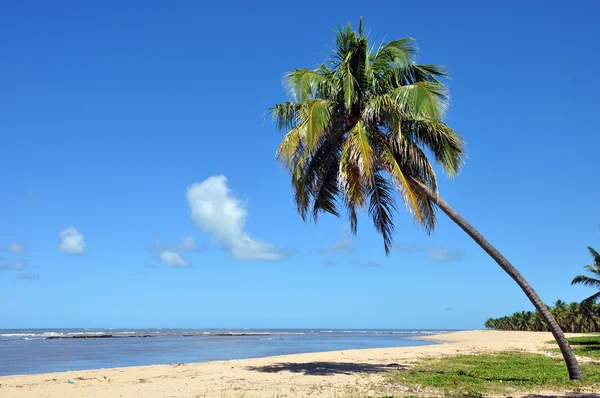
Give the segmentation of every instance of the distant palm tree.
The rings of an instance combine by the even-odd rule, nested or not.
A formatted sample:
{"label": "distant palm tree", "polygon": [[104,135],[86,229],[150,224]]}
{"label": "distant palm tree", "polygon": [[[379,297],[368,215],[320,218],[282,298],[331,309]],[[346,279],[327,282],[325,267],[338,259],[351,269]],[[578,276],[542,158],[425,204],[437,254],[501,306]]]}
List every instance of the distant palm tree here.
{"label": "distant palm tree", "polygon": [[412,38],[399,39],[373,48],[364,34],[362,20],[357,34],[348,26],[337,31],[334,57],[315,69],[296,69],[285,75],[285,81],[293,100],[273,106],[270,111],[279,129],[287,132],[277,151],[278,160],[290,170],[298,211],[304,220],[311,218],[316,221],[320,211],[340,216],[340,206],[346,209],[352,233],[357,231],[357,208],[367,207],[376,229],[382,235],[386,254],[392,249],[393,218],[396,205],[395,189],[418,224],[428,232],[434,231],[436,223],[435,210],[437,206],[482,247],[521,288],[542,316],[560,347],[572,379],[582,379],[583,374],[561,329],[539,296],[517,270],[478,231],[443,200],[438,194],[436,174],[427,156],[428,152],[451,178],[458,173],[465,157],[464,143],[458,134],[442,121],[449,104],[448,90],[440,80],[447,75],[442,66],[416,63],[417,46]]}
{"label": "distant palm tree", "polygon": [[[584,333],[593,332],[600,332],[600,304],[589,303],[587,304],[580,304],[576,302],[569,304],[561,300],[557,300],[554,307],[548,307],[561,327],[566,332],[580,332]],[[484,324],[487,329],[506,330],[547,331],[547,326],[538,310],[534,312],[529,311],[525,312],[514,312],[512,315],[499,318],[490,318]]]}
{"label": "distant palm tree", "polygon": [[571,283],[573,285],[580,284],[585,286],[594,288],[599,291],[582,301],[582,304],[586,304],[596,302],[600,297],[600,254],[595,250],[591,247],[588,246],[588,249],[593,258],[593,265],[588,265],[584,267],[587,270],[593,275],[591,277],[584,275],[579,275],[574,278]]}

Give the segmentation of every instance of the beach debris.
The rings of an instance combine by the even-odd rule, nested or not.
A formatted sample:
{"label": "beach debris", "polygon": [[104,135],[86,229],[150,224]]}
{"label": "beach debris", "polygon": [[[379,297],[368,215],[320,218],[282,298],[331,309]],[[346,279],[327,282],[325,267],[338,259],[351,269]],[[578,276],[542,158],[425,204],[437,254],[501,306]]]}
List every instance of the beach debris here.
{"label": "beach debris", "polygon": [[66,381],[70,384],[73,384],[74,386],[75,382],[73,380],[70,380]]}

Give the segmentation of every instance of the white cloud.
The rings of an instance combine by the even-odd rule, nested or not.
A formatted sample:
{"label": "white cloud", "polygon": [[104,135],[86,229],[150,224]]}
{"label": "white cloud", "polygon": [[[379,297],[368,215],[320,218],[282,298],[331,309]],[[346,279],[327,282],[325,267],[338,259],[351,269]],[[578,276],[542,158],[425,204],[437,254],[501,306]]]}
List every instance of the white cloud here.
{"label": "white cloud", "polygon": [[348,228],[344,227],[342,231],[342,237],[337,241],[330,245],[325,245],[318,250],[319,255],[330,254],[348,254],[356,252],[356,239],[348,232]]}
{"label": "white cloud", "polygon": [[1,248],[0,251],[2,251],[17,255],[26,255],[27,251],[26,250],[21,244],[15,243],[14,242],[6,245]]}
{"label": "white cloud", "polygon": [[26,266],[24,262],[20,261],[15,261],[17,262],[1,263],[0,266],[0,270],[22,270],[26,268]]}
{"label": "white cloud", "polygon": [[248,213],[243,202],[232,195],[225,176],[212,176],[204,181],[193,185],[188,188],[186,195],[191,211],[191,217],[202,230],[212,235],[213,239],[224,246],[233,260],[241,261],[254,260],[280,260],[283,256],[281,250],[269,243],[256,240],[244,231],[245,224]]}
{"label": "white cloud", "polygon": [[76,229],[72,226],[70,226],[59,234],[61,241],[58,249],[68,254],[76,255],[80,254],[84,254],[86,250],[86,244],[84,236]]}
{"label": "white cloud", "polygon": [[377,262],[370,260],[372,261],[367,262],[367,263],[362,265],[363,267],[368,268],[377,268],[382,267]]}
{"label": "white cloud", "polygon": [[189,263],[181,257],[178,253],[165,250],[160,253],[159,257],[161,262],[165,265],[172,267],[178,267],[180,268],[189,266]]}
{"label": "white cloud", "polygon": [[401,243],[397,244],[393,244],[392,246],[392,250],[395,251],[405,253],[415,253],[424,251],[423,247],[421,245],[417,244],[406,244]]}
{"label": "white cloud", "polygon": [[193,237],[189,236],[184,236],[183,240],[182,249],[184,251],[192,251],[195,247],[195,241]]}
{"label": "white cloud", "polygon": [[450,262],[462,260],[465,254],[460,251],[453,252],[447,249],[443,248],[429,248],[427,252],[427,256],[430,260],[442,262]]}
{"label": "white cloud", "polygon": [[39,280],[40,278],[39,273],[21,273],[19,274],[18,274],[17,278],[23,280]]}

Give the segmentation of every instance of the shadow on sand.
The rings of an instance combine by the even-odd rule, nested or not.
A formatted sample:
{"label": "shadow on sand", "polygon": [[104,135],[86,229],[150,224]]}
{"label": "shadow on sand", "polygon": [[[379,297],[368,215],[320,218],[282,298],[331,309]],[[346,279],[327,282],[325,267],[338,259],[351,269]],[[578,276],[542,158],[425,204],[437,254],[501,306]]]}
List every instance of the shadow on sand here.
{"label": "shadow on sand", "polygon": [[286,371],[296,373],[301,373],[305,375],[318,375],[323,376],[341,374],[365,373],[372,374],[383,373],[404,368],[407,368],[407,366],[395,363],[387,364],[349,363],[339,362],[309,362],[305,363],[281,363],[272,365],[248,367],[248,370],[269,373],[276,373]]}
{"label": "shadow on sand", "polygon": [[533,394],[522,397],[523,398],[600,398],[600,395],[595,393],[588,393],[582,392],[584,393],[568,393],[555,395],[547,394]]}

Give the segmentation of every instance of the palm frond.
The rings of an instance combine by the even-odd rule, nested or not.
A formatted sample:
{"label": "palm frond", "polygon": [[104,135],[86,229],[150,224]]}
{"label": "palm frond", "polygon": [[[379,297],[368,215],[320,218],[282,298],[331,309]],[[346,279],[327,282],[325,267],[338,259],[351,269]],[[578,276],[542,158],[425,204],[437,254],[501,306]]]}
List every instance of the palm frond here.
{"label": "palm frond", "polygon": [[339,191],[338,177],[337,172],[339,168],[339,160],[341,153],[339,140],[333,136],[325,136],[320,140],[320,144],[315,152],[310,155],[301,174],[301,178],[295,186],[297,193],[302,192],[301,201],[297,205],[304,220],[307,217],[309,208],[311,208],[313,221],[317,221],[319,212],[324,211],[339,217],[337,198]]}
{"label": "palm frond", "polygon": [[317,71],[309,69],[296,69],[284,75],[284,84],[290,94],[296,101],[301,102],[313,99],[315,98],[315,94],[317,87],[323,82],[323,78]]}
{"label": "palm frond", "polygon": [[448,108],[449,100],[449,95],[445,86],[442,84],[434,82],[425,82],[421,81],[406,85],[401,86],[390,91],[389,94],[397,103],[402,109],[404,114],[408,117],[417,119],[422,118],[436,120],[443,118]]}
{"label": "palm frond", "polygon": [[600,289],[600,280],[586,276],[587,275],[578,275],[572,280],[571,285],[573,285],[580,284],[587,287],[591,287],[595,288]]}
{"label": "palm frond", "polygon": [[600,266],[600,255],[596,250],[589,246],[588,245],[588,249],[590,253],[594,259],[594,265],[599,266]]}
{"label": "palm frond", "polygon": [[412,140],[425,146],[432,151],[436,161],[444,168],[448,176],[452,178],[458,174],[464,162],[466,155],[464,147],[464,142],[458,133],[443,123],[433,120],[421,119],[419,120],[408,120],[404,121],[402,130],[405,134],[409,135]]}
{"label": "palm frond", "polygon": [[332,102],[325,99],[317,99],[315,100],[306,101],[303,105],[300,111],[302,119],[305,121],[306,135],[305,139],[307,147],[311,150],[314,150],[317,143],[323,133],[330,122],[332,107]]}
{"label": "palm frond", "polygon": [[293,129],[298,123],[298,113],[301,107],[301,104],[294,102],[283,102],[285,103],[278,104],[274,106],[267,111],[267,114],[271,116],[276,123],[277,128],[279,131],[283,131]]}
{"label": "palm frond", "polygon": [[281,162],[283,166],[289,169],[293,169],[293,167],[301,142],[300,134],[300,130],[297,126],[289,131],[279,145],[277,149],[276,156],[277,160]]}
{"label": "palm frond", "polygon": [[581,303],[582,306],[588,306],[600,300],[600,291],[583,300]]}
{"label": "palm frond", "polygon": [[402,170],[412,178],[422,182],[429,187],[432,191],[437,192],[437,180],[435,172],[423,150],[413,141],[407,138],[403,133],[396,132],[390,137],[389,147],[397,161],[401,166]]}
{"label": "palm frond", "polygon": [[394,180],[408,210],[421,225],[424,221],[423,215],[421,212],[420,204],[415,192],[408,181],[396,159],[388,147],[383,149],[383,164],[385,168],[394,178]]}
{"label": "palm frond", "polygon": [[398,67],[406,66],[415,62],[416,56],[418,49],[416,42],[413,38],[402,38],[404,39],[397,40],[382,44],[374,56],[373,61],[374,68],[379,71],[383,69],[387,68],[391,65]]}
{"label": "palm frond", "polygon": [[384,120],[386,123],[399,128],[402,117],[403,110],[391,96],[387,94],[382,94],[370,98],[366,103],[363,113],[367,121],[377,124]]}
{"label": "palm frond", "polygon": [[367,131],[364,126],[363,122],[360,119],[349,132],[343,149],[343,156],[351,162],[355,163],[359,167],[360,173],[367,181],[371,181],[373,176],[373,150],[370,144]]}
{"label": "palm frond", "polygon": [[392,247],[392,236],[394,228],[393,219],[393,212],[397,209],[393,195],[393,189],[387,179],[378,172],[374,175],[373,182],[369,188],[370,201],[368,210],[377,231],[381,234],[383,239],[385,251],[388,255]]}

